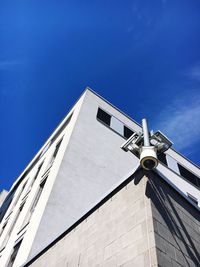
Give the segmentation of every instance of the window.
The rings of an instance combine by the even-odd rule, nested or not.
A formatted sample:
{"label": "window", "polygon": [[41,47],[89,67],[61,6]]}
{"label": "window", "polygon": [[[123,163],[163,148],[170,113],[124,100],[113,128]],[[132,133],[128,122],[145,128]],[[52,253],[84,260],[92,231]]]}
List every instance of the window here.
{"label": "window", "polygon": [[61,144],[62,140],[60,140],[56,146],[56,147],[53,154],[52,159],[54,161],[57,155],[59,148]]}
{"label": "window", "polygon": [[103,123],[104,124],[108,126],[113,130],[118,133],[126,139],[128,139],[134,132],[126,126],[119,120],[115,117],[109,114],[100,108],[98,108],[97,117],[97,119]]}
{"label": "window", "polygon": [[46,152],[49,148],[51,144],[51,142],[48,142],[48,143],[44,148],[42,151],[42,154],[41,152],[40,157],[42,157]]}
{"label": "window", "polygon": [[[27,180],[23,185],[21,189],[14,192],[13,193],[8,200],[8,203],[6,208],[3,214],[3,217],[10,206],[10,210],[9,213],[6,217],[6,218],[9,217],[12,212],[13,208],[17,203],[27,183]],[[3,218],[2,216],[1,221]],[[12,204],[12,205],[9,204],[13,203]],[[5,204],[6,206],[6,201]],[[15,196],[14,194],[15,192]],[[16,195],[16,199],[15,197]]]}
{"label": "window", "polygon": [[40,171],[44,162],[42,162],[39,166],[33,179],[31,183],[29,188],[33,188],[32,187],[34,183],[37,178]]}
{"label": "window", "polygon": [[11,235],[12,229],[13,231],[14,226],[16,223],[22,210],[24,206],[25,202],[23,202],[19,208],[18,212],[15,218],[11,228],[10,228],[9,232]]}
{"label": "window", "polygon": [[17,203],[26,185],[28,180],[26,181],[25,181],[19,193],[18,191],[15,193],[18,193],[17,197],[16,198],[15,200],[14,198],[14,203],[12,203],[11,209],[13,209],[13,208]]}
{"label": "window", "polygon": [[46,177],[42,182],[40,185],[35,197],[35,198],[32,203],[30,208],[22,224],[20,232],[28,223],[29,223],[32,215],[38,203],[40,198],[45,184],[48,177]]}
{"label": "window", "polygon": [[192,194],[187,193],[189,199],[196,205],[198,205],[198,199],[191,195]]}
{"label": "window", "polygon": [[110,126],[111,119],[111,115],[110,115],[101,109],[99,107],[98,111],[97,116],[98,119],[107,125]]}
{"label": "window", "polygon": [[41,196],[44,186],[46,182],[47,178],[45,178],[45,179],[40,185],[37,193],[34,200],[30,210],[31,210],[31,214],[35,209],[35,207],[36,207],[39,200]]}
{"label": "window", "polygon": [[47,169],[51,167],[56,157],[61,144],[61,143],[63,139],[61,139],[56,146],[51,159],[48,165]]}
{"label": "window", "polygon": [[[14,192],[11,192],[13,193],[8,195],[10,196],[6,198],[6,199],[3,203],[1,207],[2,211],[0,218],[0,223],[4,217],[4,216],[8,210],[10,206],[10,204],[11,204],[14,197]],[[6,216],[7,217],[10,215]]]}
{"label": "window", "polygon": [[131,135],[133,135],[134,132],[124,125],[124,136],[127,140]]}
{"label": "window", "polygon": [[22,210],[24,206],[25,202],[23,202],[19,208],[19,209],[14,219],[13,220],[9,230],[6,236],[1,245],[0,251],[1,250],[3,250],[7,243],[10,237],[15,225],[16,225],[16,223]]}
{"label": "window", "polygon": [[167,165],[166,154],[162,153],[158,155],[158,156],[159,162],[160,160],[163,164]]}
{"label": "window", "polygon": [[57,144],[54,151],[52,156],[47,166],[44,174],[42,175],[46,174],[46,173],[52,166],[56,157],[60,146],[63,139],[63,137]]}
{"label": "window", "polygon": [[0,238],[8,222],[8,219],[3,225],[0,233]]}
{"label": "window", "polygon": [[22,240],[16,244],[13,249],[13,251],[10,257],[10,259],[8,263],[7,267],[12,267],[16,258],[18,252],[22,242]]}
{"label": "window", "polygon": [[198,187],[200,187],[200,181],[199,181],[200,179],[195,175],[188,170],[178,163],[178,165],[177,163],[180,173],[181,177],[182,176],[188,181],[194,185]]}

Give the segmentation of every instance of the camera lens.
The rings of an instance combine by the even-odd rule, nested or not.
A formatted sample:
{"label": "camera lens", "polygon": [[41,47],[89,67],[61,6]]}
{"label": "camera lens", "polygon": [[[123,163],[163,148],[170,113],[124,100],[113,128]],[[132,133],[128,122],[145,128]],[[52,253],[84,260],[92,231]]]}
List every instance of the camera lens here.
{"label": "camera lens", "polygon": [[150,170],[154,168],[155,166],[155,161],[150,159],[146,159],[148,160],[144,160],[143,164],[145,168],[146,169]]}

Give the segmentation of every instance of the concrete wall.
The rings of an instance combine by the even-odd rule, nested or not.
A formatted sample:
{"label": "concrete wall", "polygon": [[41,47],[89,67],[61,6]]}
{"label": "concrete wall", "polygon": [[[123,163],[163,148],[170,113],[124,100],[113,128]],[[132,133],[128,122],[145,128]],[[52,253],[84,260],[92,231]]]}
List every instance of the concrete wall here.
{"label": "concrete wall", "polygon": [[48,263],[49,267],[61,267],[65,266],[70,267],[94,267],[131,267],[135,266],[142,267],[148,266],[173,267],[195,267],[200,266],[200,218],[199,211],[192,206],[191,204],[154,172],[150,173],[144,173],[139,171],[134,178],[110,195],[107,200],[100,205],[86,218],[73,229],[65,234],[46,251],[32,262],[25,266],[38,267],[43,267]]}
{"label": "concrete wall", "polygon": [[152,210],[155,234],[155,238],[157,250],[158,264],[163,267],[173,266],[174,267],[181,267],[186,266],[195,267],[200,266],[200,211],[194,207],[156,174],[148,174],[149,180],[147,187],[146,194],[151,200],[152,206]]}
{"label": "concrete wall", "polygon": [[78,267],[76,266],[85,267],[104,267],[108,266],[113,267],[119,266],[124,267],[142,266],[146,267],[153,266],[157,266],[155,243],[153,229],[153,223],[151,211],[151,205],[150,200],[145,196],[146,184],[147,180],[145,176],[140,180],[142,174],[138,173],[134,180],[125,185],[117,192],[113,195],[111,194],[107,201],[101,205],[90,215],[61,239],[51,247],[42,255],[28,266],[35,267],[41,267],[45,266],[52,267]]}

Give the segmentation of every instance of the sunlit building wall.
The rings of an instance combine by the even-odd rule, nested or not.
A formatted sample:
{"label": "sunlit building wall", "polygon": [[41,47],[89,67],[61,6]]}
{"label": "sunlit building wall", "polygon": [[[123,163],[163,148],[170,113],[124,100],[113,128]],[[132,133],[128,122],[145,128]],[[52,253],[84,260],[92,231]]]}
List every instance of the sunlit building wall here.
{"label": "sunlit building wall", "polygon": [[[151,266],[156,266],[166,257],[165,262],[172,262],[175,267],[179,251],[182,256],[195,264],[199,261],[198,254],[199,242],[195,239],[199,234],[200,227],[198,218],[200,203],[200,171],[198,167],[171,148],[165,154],[159,155],[159,164],[155,172],[146,173],[140,167],[139,159],[131,153],[123,151],[120,147],[133,133],[141,132],[141,126],[118,109],[91,90],[87,89],[15,182],[8,193],[3,193],[0,215],[1,220],[0,229],[0,266],[42,266],[47,263],[51,266],[88,266],[108,266],[110,260],[110,266],[123,266],[129,262],[140,259],[143,267],[150,262]],[[155,225],[165,225],[166,229],[170,228],[169,223],[161,222],[162,216],[166,219],[174,218],[177,206],[184,205],[186,216],[196,234],[187,231],[189,242],[181,242],[190,246],[184,253],[180,244],[178,248],[167,243],[174,253],[161,250],[159,242],[166,237],[161,235]],[[175,209],[168,218],[161,209],[157,210],[156,203],[159,201],[146,193],[150,185],[149,193],[161,194],[161,198],[167,195],[173,195],[173,205]],[[93,228],[86,225],[92,216],[97,238],[96,243],[99,249],[93,250],[93,263],[90,262],[92,257],[86,253],[92,245],[90,238]],[[128,228],[123,219],[131,214],[138,223],[130,222],[132,227]],[[53,254],[55,242],[61,246],[55,253],[63,257],[54,258],[49,264],[48,260]],[[80,230],[86,227],[84,236],[72,234],[78,226]],[[101,220],[110,222],[110,227],[101,228]],[[110,239],[101,240],[101,233],[100,228]],[[167,207],[170,201],[166,196],[166,201],[159,203]],[[111,247],[109,253],[109,241],[116,244],[117,249]],[[137,200],[140,200],[141,215],[138,211]],[[184,224],[184,220],[178,210],[180,221]],[[141,243],[146,244],[145,249],[140,249]],[[190,206],[193,216],[187,214]],[[133,213],[129,212],[135,204],[135,209]],[[106,215],[106,211],[111,216],[110,221]],[[188,251],[193,247],[188,256],[184,254]],[[136,183],[137,178],[143,182]],[[103,214],[97,212],[96,206]],[[169,235],[170,241],[175,237]],[[152,191],[158,187],[159,191]],[[112,232],[112,228],[119,233]],[[124,255],[120,254],[122,248]],[[120,234],[124,236],[120,240]],[[74,244],[70,249],[70,243]],[[123,191],[124,186],[128,189]],[[115,201],[115,197],[120,199]],[[66,244],[62,244],[65,239]]]}

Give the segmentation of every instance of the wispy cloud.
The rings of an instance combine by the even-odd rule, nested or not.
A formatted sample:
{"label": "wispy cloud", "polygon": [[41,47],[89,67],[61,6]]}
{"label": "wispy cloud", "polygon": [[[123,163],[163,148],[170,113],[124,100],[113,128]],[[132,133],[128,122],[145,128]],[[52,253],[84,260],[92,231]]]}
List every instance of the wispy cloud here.
{"label": "wispy cloud", "polygon": [[197,93],[192,95],[185,95],[185,97],[181,96],[163,109],[164,111],[160,113],[159,120],[156,126],[158,128],[166,134],[174,143],[176,148],[182,151],[190,149],[194,150],[195,145],[200,141],[200,94]]}
{"label": "wispy cloud", "polygon": [[5,61],[0,61],[0,70],[5,70],[10,69],[15,66],[18,65],[22,64],[21,63],[20,61],[16,60],[3,60]]}
{"label": "wispy cloud", "polygon": [[200,81],[200,63],[198,64],[197,64],[190,69],[187,73],[187,76],[191,79],[195,80]]}

